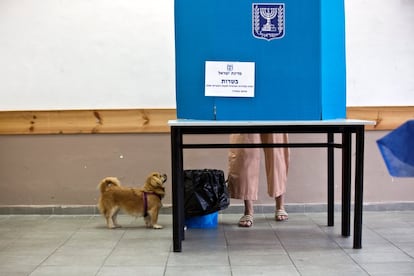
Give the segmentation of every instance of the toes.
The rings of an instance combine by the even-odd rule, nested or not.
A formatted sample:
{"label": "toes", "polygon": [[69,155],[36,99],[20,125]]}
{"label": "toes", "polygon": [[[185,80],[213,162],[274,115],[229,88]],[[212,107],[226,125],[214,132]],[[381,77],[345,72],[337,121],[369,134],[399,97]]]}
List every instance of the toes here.
{"label": "toes", "polygon": [[251,227],[253,224],[253,216],[251,215],[244,215],[239,221],[238,225],[241,227]]}

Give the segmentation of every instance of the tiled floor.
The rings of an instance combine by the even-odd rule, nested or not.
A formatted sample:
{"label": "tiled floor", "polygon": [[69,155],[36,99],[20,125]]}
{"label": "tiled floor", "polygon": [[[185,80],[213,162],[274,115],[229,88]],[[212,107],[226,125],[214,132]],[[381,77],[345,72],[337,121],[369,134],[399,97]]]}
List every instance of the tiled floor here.
{"label": "tiled floor", "polygon": [[344,239],[340,234],[340,218],[336,213],[336,227],[326,227],[326,213],[291,213],[288,222],[275,222],[270,214],[256,214],[254,227],[249,229],[240,228],[235,225],[240,215],[228,214],[220,214],[218,229],[190,229],[186,231],[186,239],[183,243],[183,253],[172,253],[172,234],[171,215],[161,215],[160,222],[166,227],[161,230],[151,230],[144,228],[142,218],[135,219],[128,216],[121,216],[120,223],[125,227],[115,230],[105,229],[103,218],[99,216],[0,216],[0,275],[74,275],[78,276],[95,275],[181,275],[281,275],[285,276],[294,275],[414,275],[414,211],[400,212],[364,212],[363,249],[357,250],[352,249],[352,236]]}

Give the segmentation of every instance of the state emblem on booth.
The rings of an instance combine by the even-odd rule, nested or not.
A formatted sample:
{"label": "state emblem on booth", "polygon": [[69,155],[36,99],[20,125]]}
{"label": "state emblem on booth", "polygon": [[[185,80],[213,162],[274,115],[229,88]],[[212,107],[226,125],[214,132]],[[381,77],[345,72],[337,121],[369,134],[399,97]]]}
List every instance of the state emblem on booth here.
{"label": "state emblem on booth", "polygon": [[270,40],[283,38],[285,34],[285,3],[252,3],[252,32],[254,37],[260,39]]}

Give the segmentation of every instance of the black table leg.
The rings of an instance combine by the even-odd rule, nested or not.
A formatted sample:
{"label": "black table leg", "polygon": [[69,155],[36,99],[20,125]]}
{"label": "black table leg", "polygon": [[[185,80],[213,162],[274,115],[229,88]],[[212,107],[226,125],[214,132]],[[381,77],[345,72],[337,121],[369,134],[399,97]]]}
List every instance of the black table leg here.
{"label": "black table leg", "polygon": [[173,248],[174,252],[182,252],[182,241],[184,238],[184,189],[182,181],[183,179],[183,156],[182,137],[182,133],[178,127],[171,127],[171,133],[172,175],[172,194],[173,216]]}
{"label": "black table leg", "polygon": [[[327,169],[328,173],[327,178],[327,183],[328,209],[327,207],[328,215],[328,220],[327,225],[330,226],[334,226],[334,148],[332,147],[328,147],[327,152]],[[333,144],[334,142],[334,134],[332,133],[328,133],[328,144]]]}
{"label": "black table leg", "polygon": [[351,131],[347,127],[342,134],[342,236],[350,236],[350,222],[351,200],[351,141],[352,135]]}
{"label": "black table leg", "polygon": [[356,149],[355,172],[355,191],[354,224],[354,239],[353,248],[358,249],[362,248],[362,226],[363,204],[363,182],[364,160],[364,126],[357,127],[356,136]]}

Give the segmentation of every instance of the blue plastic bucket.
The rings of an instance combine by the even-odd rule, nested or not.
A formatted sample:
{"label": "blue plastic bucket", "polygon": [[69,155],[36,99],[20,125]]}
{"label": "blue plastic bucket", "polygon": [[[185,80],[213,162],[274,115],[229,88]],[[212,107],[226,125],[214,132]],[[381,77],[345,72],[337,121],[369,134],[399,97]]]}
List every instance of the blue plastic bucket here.
{"label": "blue plastic bucket", "polygon": [[187,218],[185,221],[185,225],[189,228],[199,229],[210,228],[217,228],[218,222],[218,212],[217,212],[206,215]]}

